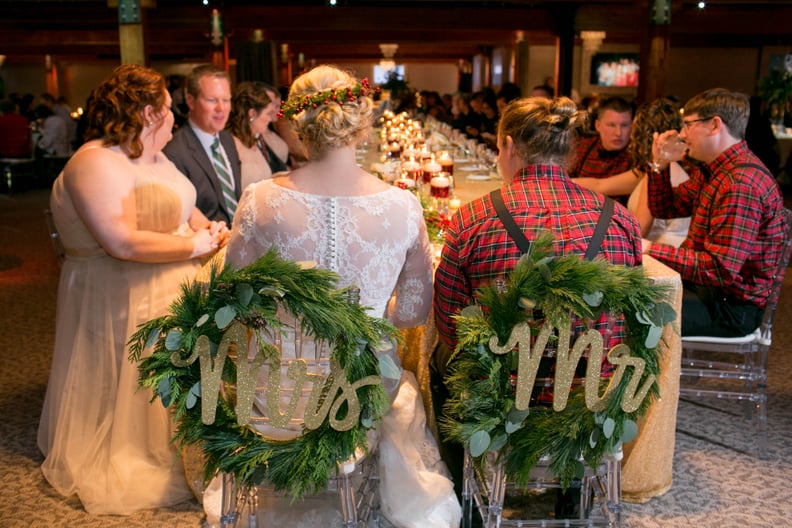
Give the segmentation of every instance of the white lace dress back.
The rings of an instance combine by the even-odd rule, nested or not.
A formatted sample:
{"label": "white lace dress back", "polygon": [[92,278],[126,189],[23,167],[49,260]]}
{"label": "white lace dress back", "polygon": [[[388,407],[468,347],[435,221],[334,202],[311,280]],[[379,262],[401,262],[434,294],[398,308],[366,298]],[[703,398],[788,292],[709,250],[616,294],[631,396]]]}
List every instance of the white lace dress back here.
{"label": "white lace dress back", "polygon": [[297,261],[316,261],[318,266],[339,273],[341,286],[356,285],[361,289],[361,304],[370,308],[371,315],[378,317],[386,316],[398,327],[413,327],[425,322],[432,299],[431,248],[425,229],[421,205],[415,196],[406,191],[393,187],[379,193],[362,196],[322,196],[302,193],[282,187],[271,181],[263,181],[245,190],[236,213],[234,228],[227,252],[227,260],[235,267],[242,267],[253,262],[274,245],[282,257]]}

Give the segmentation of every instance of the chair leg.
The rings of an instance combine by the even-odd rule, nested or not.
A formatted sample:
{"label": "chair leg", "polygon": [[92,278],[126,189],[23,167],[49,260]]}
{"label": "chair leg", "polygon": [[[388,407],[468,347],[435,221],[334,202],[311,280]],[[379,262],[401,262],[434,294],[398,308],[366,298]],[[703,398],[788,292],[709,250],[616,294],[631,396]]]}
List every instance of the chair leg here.
{"label": "chair leg", "polygon": [[474,480],[474,474],[470,458],[466,451],[463,461],[463,476],[462,501],[462,519],[461,528],[472,528],[473,506],[473,498],[475,481]]}
{"label": "chair leg", "polygon": [[504,465],[500,463],[494,465],[493,470],[491,490],[490,491],[485,526],[488,528],[500,528],[503,512],[503,507],[505,498],[506,484],[506,477]]}
{"label": "chair leg", "polygon": [[767,391],[766,382],[759,382],[758,390],[760,398],[756,405],[757,429],[756,435],[757,447],[757,453],[760,458],[768,458],[767,445],[767,435],[768,431],[767,414]]}
{"label": "chair leg", "polygon": [[344,528],[357,528],[357,514],[354,489],[351,475],[355,470],[357,464],[353,461],[347,461],[338,464],[338,488],[343,524]]}
{"label": "chair leg", "polygon": [[249,507],[248,514],[248,528],[258,528],[257,514],[259,507],[258,494],[258,490],[256,486],[252,486],[247,488],[248,495],[247,499],[247,503]]}
{"label": "chair leg", "polygon": [[250,514],[252,523],[249,524],[249,528],[257,528],[256,514],[257,506],[257,491],[255,487],[249,487],[239,484],[233,475],[228,473],[222,473],[222,501],[220,521],[221,528],[236,528],[237,525],[241,518],[241,513],[254,496],[252,502],[249,506],[251,510]]}
{"label": "chair leg", "polygon": [[622,492],[621,487],[621,467],[622,453],[620,449],[614,456],[607,458],[606,463],[607,493],[607,501],[608,509],[611,515],[607,516],[612,523],[612,526],[621,527],[621,514],[622,510],[621,501]]}

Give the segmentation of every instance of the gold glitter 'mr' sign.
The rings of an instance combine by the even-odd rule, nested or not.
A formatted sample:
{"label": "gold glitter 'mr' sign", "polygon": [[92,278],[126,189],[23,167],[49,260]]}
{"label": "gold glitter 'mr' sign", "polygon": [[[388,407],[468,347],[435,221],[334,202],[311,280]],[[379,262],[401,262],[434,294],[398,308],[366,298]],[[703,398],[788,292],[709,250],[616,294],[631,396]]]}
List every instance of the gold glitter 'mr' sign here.
{"label": "gold glitter 'mr' sign", "polygon": [[[248,346],[249,338],[245,325],[236,321],[224,334],[214,358],[211,353],[211,344],[206,336],[199,337],[190,356],[182,361],[176,352],[170,359],[173,364],[180,367],[187,366],[199,359],[201,374],[201,402],[202,422],[207,425],[214,423],[224,364],[229,355],[234,355],[237,375],[235,412],[239,426],[249,425],[259,372],[266,362],[270,366],[268,379],[267,406],[272,426],[284,428],[293,417],[297,404],[295,396],[306,381],[312,384],[312,391],[305,409],[304,424],[308,430],[317,429],[327,418],[331,427],[339,432],[352,429],[359,420],[361,406],[356,392],[360,387],[382,383],[379,376],[368,376],[350,383],[345,372],[336,361],[331,362],[331,374],[327,377],[308,373],[304,361],[298,360],[289,365],[287,376],[295,382],[295,392],[284,414],[279,411],[280,358],[266,359],[259,349],[252,360],[248,359]],[[340,421],[336,415],[346,402],[346,414]],[[331,382],[326,393],[326,397],[322,398],[323,390],[330,378]]]}
{"label": "gold glitter 'mr' sign", "polygon": [[[624,392],[621,407],[624,412],[635,412],[656,380],[656,375],[648,376],[639,391],[638,387],[645,368],[645,360],[630,356],[630,349],[624,343],[613,347],[608,354],[609,361],[617,367],[602,396],[598,395],[604,346],[601,334],[594,329],[589,329],[580,335],[570,348],[571,331],[569,317],[561,318],[558,329],[558,346],[553,393],[553,410],[558,411],[565,409],[576,368],[585,350],[589,347],[589,354],[584,385],[586,406],[590,411],[597,412],[603,411],[629,366],[635,369]],[[555,327],[551,322],[546,320],[531,347],[531,329],[527,322],[513,326],[509,339],[503,346],[499,346],[497,336],[492,336],[489,341],[489,348],[494,354],[503,355],[517,348],[518,356],[515,408],[519,410],[529,409],[530,400],[541,358]]]}

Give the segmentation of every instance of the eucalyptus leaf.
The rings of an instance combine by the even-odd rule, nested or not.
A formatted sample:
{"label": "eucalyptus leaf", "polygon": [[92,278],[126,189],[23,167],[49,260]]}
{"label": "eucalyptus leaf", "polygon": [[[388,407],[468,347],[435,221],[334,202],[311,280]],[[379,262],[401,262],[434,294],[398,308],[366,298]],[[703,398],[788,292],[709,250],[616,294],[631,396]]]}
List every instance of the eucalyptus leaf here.
{"label": "eucalyptus leaf", "polygon": [[508,440],[507,435],[501,433],[496,436],[491,442],[489,446],[488,450],[494,452],[499,450],[505,446]]}
{"label": "eucalyptus leaf", "polygon": [[517,422],[517,423],[507,420],[505,423],[505,430],[507,434],[511,434],[515,432],[521,428],[522,424],[522,422]]}
{"label": "eucalyptus leaf", "polygon": [[652,325],[653,323],[651,319],[651,315],[646,311],[637,311],[635,314],[637,321],[645,325]]}
{"label": "eucalyptus leaf", "polygon": [[622,432],[620,439],[622,443],[627,443],[633,440],[637,436],[638,432],[638,427],[636,422],[627,418],[623,423],[623,427]]}
{"label": "eucalyptus leaf", "polygon": [[604,436],[609,439],[611,438],[615,429],[616,423],[612,418],[608,417],[603,423],[602,428]]}
{"label": "eucalyptus leaf", "polygon": [[594,412],[594,421],[596,425],[602,425],[606,418],[606,415],[600,412],[596,412],[595,414]]}
{"label": "eucalyptus leaf", "polygon": [[550,268],[548,267],[546,263],[541,263],[536,266],[542,277],[545,281],[550,282],[552,276]]}
{"label": "eucalyptus leaf", "polygon": [[662,327],[652,325],[649,329],[645,341],[645,346],[650,349],[655,348],[659,344],[662,334]]}
{"label": "eucalyptus leaf", "polygon": [[258,293],[263,296],[272,297],[282,298],[286,293],[282,290],[273,286],[264,286],[259,289]]}
{"label": "eucalyptus leaf", "polygon": [[480,430],[471,435],[469,442],[469,447],[470,455],[474,457],[480,456],[486,452],[491,442],[490,434],[484,430]]}
{"label": "eucalyptus leaf", "polygon": [[528,417],[530,413],[530,409],[519,410],[513,406],[507,414],[507,420],[516,423],[521,423],[524,419]]}
{"label": "eucalyptus leaf", "polygon": [[362,425],[367,428],[371,428],[373,424],[371,417],[367,416],[362,416],[360,419],[361,426]]}
{"label": "eucalyptus leaf", "polygon": [[161,332],[161,328],[154,328],[150,332],[146,341],[146,348],[150,348],[154,346],[160,336]]}
{"label": "eucalyptus leaf", "polygon": [[524,266],[529,262],[532,260],[530,253],[525,253],[519,258],[517,266]]}
{"label": "eucalyptus leaf", "polygon": [[389,340],[380,340],[375,343],[372,346],[375,351],[381,353],[387,352],[393,350],[394,346],[393,342]]}
{"label": "eucalyptus leaf", "polygon": [[583,300],[591,307],[596,307],[600,306],[604,298],[604,294],[600,291],[596,291],[596,292],[584,294],[582,296]]}
{"label": "eucalyptus leaf", "polygon": [[214,319],[217,327],[221,330],[225,328],[233,321],[237,314],[237,313],[234,307],[230,305],[226,305],[216,311]]}
{"label": "eucalyptus leaf", "polygon": [[236,285],[236,291],[237,297],[239,301],[242,306],[247,307],[254,295],[254,291],[251,285],[246,283],[241,283]]}
{"label": "eucalyptus leaf", "polygon": [[176,351],[180,349],[182,344],[182,332],[178,329],[171,329],[167,334],[165,342],[165,346],[168,351]]}
{"label": "eucalyptus leaf", "polygon": [[191,388],[186,397],[185,401],[185,405],[187,409],[192,409],[196,404],[201,395],[200,382],[196,382]]}
{"label": "eucalyptus leaf", "polygon": [[206,323],[209,319],[209,315],[208,314],[204,314],[195,322],[195,327],[200,327]]}
{"label": "eucalyptus leaf", "polygon": [[593,429],[590,436],[589,441],[590,446],[593,450],[595,448],[600,436],[600,430],[598,429]]}
{"label": "eucalyptus leaf", "polygon": [[386,378],[391,379],[397,380],[401,378],[401,371],[389,355],[382,355],[378,357],[380,372],[382,376]]}
{"label": "eucalyptus leaf", "polygon": [[476,305],[472,305],[464,308],[460,311],[460,316],[468,318],[474,318],[483,317],[483,312],[480,307],[481,306]]}
{"label": "eucalyptus leaf", "polygon": [[172,389],[174,381],[172,377],[169,376],[162,379],[159,383],[157,387],[157,393],[159,396],[163,406],[166,408],[170,406],[171,400]]}
{"label": "eucalyptus leaf", "polygon": [[677,314],[673,307],[669,304],[665,302],[660,302],[654,307],[652,321],[658,326],[663,326],[676,320]]}

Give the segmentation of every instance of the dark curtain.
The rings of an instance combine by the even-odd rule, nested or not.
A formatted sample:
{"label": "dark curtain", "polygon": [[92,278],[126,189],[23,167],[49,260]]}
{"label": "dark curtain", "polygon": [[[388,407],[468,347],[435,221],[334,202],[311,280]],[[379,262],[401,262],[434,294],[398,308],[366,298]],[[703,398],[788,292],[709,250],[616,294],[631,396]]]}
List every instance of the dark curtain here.
{"label": "dark curtain", "polygon": [[237,43],[237,57],[236,72],[237,82],[252,81],[262,81],[272,85],[276,85],[275,81],[276,75],[276,65],[274,60],[273,45],[270,41],[255,42],[248,41]]}

